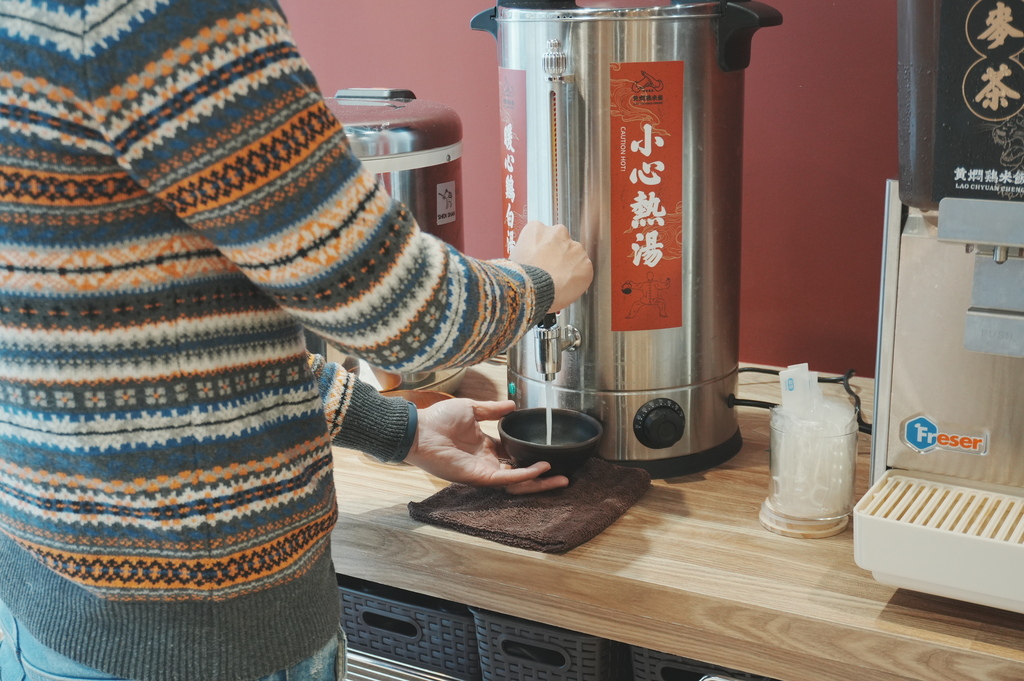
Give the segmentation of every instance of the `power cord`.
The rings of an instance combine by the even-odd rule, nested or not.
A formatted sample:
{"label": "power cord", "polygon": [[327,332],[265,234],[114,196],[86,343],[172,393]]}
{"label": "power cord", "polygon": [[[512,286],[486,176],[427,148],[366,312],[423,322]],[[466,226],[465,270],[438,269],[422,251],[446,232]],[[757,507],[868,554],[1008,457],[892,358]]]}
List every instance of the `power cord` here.
{"label": "power cord", "polygon": [[[855,371],[851,369],[841,376],[831,377],[818,377],[818,383],[841,384],[854,403],[859,432],[871,434],[873,429],[872,425],[863,419],[861,411],[861,400],[850,385],[850,379],[855,375]],[[751,400],[738,398],[734,395],[730,395],[728,401],[729,407],[744,406],[766,409],[770,409],[780,405],[774,403],[757,400]],[[739,367],[738,372],[758,373],[779,376],[780,370],[759,367]]]}

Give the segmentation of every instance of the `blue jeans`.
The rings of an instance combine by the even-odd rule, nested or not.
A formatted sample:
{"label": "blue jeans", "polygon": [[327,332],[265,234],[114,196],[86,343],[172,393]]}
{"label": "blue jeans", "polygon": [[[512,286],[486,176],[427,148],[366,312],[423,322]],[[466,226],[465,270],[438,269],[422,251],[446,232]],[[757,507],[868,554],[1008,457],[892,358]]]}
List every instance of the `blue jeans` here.
{"label": "blue jeans", "polygon": [[[14,617],[4,604],[0,601],[0,681],[126,681],[78,663],[45,646],[32,636]],[[287,669],[269,675],[254,681],[342,681],[345,677],[345,647],[344,634],[339,630],[339,634],[323,648],[312,656]]]}

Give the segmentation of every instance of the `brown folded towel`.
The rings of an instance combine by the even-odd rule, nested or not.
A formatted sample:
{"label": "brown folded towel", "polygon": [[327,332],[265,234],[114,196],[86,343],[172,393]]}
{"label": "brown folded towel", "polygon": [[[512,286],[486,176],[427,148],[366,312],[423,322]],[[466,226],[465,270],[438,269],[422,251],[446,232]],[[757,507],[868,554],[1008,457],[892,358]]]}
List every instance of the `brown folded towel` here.
{"label": "brown folded towel", "polygon": [[558,553],[568,551],[588,541],[609,526],[632,506],[651,485],[650,475],[643,469],[618,466],[597,458],[591,458],[572,476],[568,487],[531,495],[512,495],[499,488],[477,488],[454,483],[421,502],[409,502],[409,514],[415,520],[443,527],[511,546],[548,553]]}

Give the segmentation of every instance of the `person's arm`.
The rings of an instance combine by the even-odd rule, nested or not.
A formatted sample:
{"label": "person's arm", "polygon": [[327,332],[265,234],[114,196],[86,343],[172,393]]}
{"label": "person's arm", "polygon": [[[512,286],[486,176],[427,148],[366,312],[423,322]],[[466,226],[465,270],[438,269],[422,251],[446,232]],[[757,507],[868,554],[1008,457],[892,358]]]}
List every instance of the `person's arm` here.
{"label": "person's arm", "polygon": [[[529,255],[514,261],[479,262],[421,232],[406,208],[394,202],[351,152],[341,126],[326,107],[310,71],[298,52],[276,3],[266,0],[214,0],[161,5],[133,34],[131,46],[153,56],[148,64],[111,51],[91,61],[90,101],[82,104],[83,121],[96,129],[89,143],[110,156],[158,203],[146,202],[136,210],[174,212],[181,226],[152,236],[163,247],[156,264],[170,276],[178,269],[195,278],[206,272],[218,287],[238,293],[237,309],[255,320],[247,332],[280,339],[296,320],[351,356],[397,372],[471,364],[502,351],[519,338],[550,309],[580,294],[579,286],[556,283],[573,281],[557,265],[537,266]],[[416,411],[370,392],[369,385],[342,382],[330,426],[341,440],[387,461],[404,457]],[[589,267],[579,245],[557,230],[533,229],[542,233],[539,253],[551,251],[546,242],[567,248]],[[276,341],[268,349],[281,355],[297,353],[295,346]]]}
{"label": "person's arm", "polygon": [[[91,87],[97,94],[90,112],[123,168],[283,310],[347,354],[396,372],[469,365],[505,350],[541,318],[554,303],[556,290],[549,271],[509,261],[480,261],[463,255],[439,240],[420,231],[410,212],[392,199],[352,153],[341,126],[326,105],[274,2],[183,3],[158,10],[168,20],[144,22],[133,39],[158,58],[139,74],[123,73],[116,55],[96,61]],[[188,22],[175,13],[189,12]]]}
{"label": "person's arm", "polygon": [[418,421],[416,408],[408,400],[383,395],[370,385],[344,369],[341,364],[326,361],[322,355],[307,353],[308,365],[317,383],[331,440],[334,445],[364,452],[385,463],[403,462],[411,448],[416,435]]}

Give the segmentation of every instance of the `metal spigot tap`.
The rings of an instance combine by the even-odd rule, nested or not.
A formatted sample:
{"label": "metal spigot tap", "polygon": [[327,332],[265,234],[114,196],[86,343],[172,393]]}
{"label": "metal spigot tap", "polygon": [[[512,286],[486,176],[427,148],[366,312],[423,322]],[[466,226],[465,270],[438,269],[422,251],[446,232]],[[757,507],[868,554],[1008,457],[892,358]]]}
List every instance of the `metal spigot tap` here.
{"label": "metal spigot tap", "polygon": [[535,329],[537,348],[537,370],[543,374],[545,382],[552,382],[561,368],[562,351],[573,350],[580,345],[580,332],[571,325],[558,323],[558,319],[556,313],[548,313]]}

